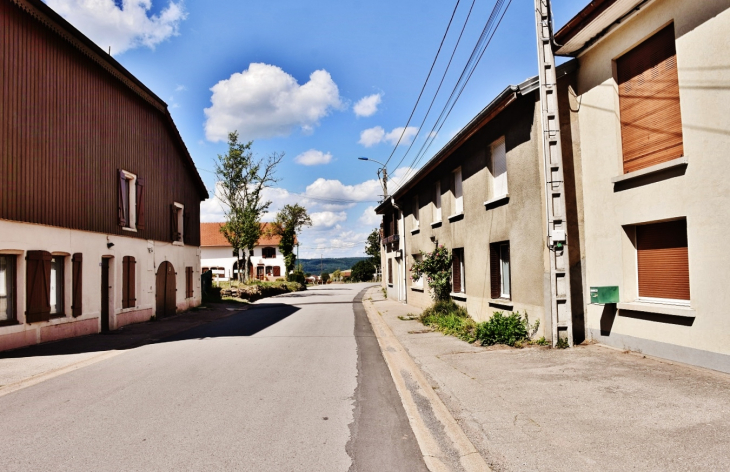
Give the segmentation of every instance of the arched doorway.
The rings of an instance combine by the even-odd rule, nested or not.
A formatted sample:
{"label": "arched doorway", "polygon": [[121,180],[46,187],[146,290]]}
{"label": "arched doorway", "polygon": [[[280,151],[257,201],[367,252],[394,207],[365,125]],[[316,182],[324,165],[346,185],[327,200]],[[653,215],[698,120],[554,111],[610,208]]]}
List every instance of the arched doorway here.
{"label": "arched doorway", "polygon": [[164,261],[159,265],[156,277],[156,318],[161,318],[171,316],[176,313],[176,274],[173,266],[169,261]]}

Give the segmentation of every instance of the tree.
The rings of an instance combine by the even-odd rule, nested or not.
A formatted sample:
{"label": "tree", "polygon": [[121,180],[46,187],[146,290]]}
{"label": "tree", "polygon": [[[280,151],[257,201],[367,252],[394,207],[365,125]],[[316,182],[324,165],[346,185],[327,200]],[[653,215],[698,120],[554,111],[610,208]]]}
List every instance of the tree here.
{"label": "tree", "polygon": [[364,282],[373,280],[376,270],[376,268],[370,259],[365,259],[358,262],[352,267],[351,272],[351,280],[356,282],[359,281]]}
{"label": "tree", "polygon": [[336,269],[332,274],[334,281],[339,281],[341,278],[341,271],[338,269]]}
{"label": "tree", "polygon": [[450,300],[451,282],[451,270],[452,258],[447,249],[442,244],[432,252],[428,253],[421,252],[422,260],[415,260],[411,269],[411,277],[413,281],[418,281],[424,274],[427,278],[428,284],[432,291],[432,296],[435,301]]}
{"label": "tree", "polygon": [[221,228],[221,232],[231,245],[237,259],[238,281],[242,280],[241,259],[240,251],[248,249],[245,262],[245,272],[244,277],[248,278],[251,257],[253,256],[253,249],[261,235],[261,216],[272,203],[263,199],[263,190],[278,181],[274,176],[276,167],[284,157],[284,153],[273,153],[265,159],[256,159],[251,150],[253,142],[238,143],[238,133],[234,131],[228,134],[228,153],[218,156],[218,162],[216,162],[217,194],[224,206],[226,221]]}
{"label": "tree", "polygon": [[330,277],[330,274],[326,272],[322,272],[320,276],[323,284],[325,284],[329,281]]}
{"label": "tree", "polygon": [[295,268],[296,256],[294,253],[294,248],[296,241],[296,234],[305,226],[311,226],[312,222],[305,208],[297,204],[292,205],[286,205],[277,213],[276,218],[271,227],[271,233],[280,237],[279,248],[284,257],[287,280],[289,280],[290,272]]}
{"label": "tree", "polygon": [[371,261],[374,266],[379,267],[381,262],[380,232],[378,228],[375,228],[370,234],[367,239],[365,251],[366,254],[371,257]]}

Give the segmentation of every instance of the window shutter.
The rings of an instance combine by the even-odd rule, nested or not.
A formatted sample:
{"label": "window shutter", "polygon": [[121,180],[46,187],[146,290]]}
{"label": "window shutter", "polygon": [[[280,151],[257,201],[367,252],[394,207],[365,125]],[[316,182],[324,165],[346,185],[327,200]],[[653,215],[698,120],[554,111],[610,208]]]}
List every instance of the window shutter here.
{"label": "window shutter", "polygon": [[171,232],[170,236],[172,241],[178,241],[179,239],[178,219],[177,216],[177,208],[174,204],[170,204],[170,224]]}
{"label": "window shutter", "polygon": [[690,293],[686,219],[675,221],[646,225],[641,225],[636,227],[639,297],[645,297],[690,300]]}
{"label": "window shutter", "polygon": [[674,30],[675,25],[671,24],[617,60],[617,65],[624,172],[627,173],[683,156],[683,143]]}
{"label": "window shutter", "polygon": [[128,255],[128,282],[127,280],[128,288],[127,297],[128,303],[128,307],[136,307],[136,261],[134,257]]}
{"label": "window shutter", "polygon": [[273,276],[278,277],[281,275],[280,267],[278,266],[274,266],[273,269]]}
{"label": "window shutter", "polygon": [[129,308],[129,299],[128,295],[129,289],[129,256],[124,256],[122,262],[122,267],[123,271],[122,278],[122,308]]}
{"label": "window shutter", "polygon": [[28,251],[26,258],[26,296],[27,300],[26,321],[28,323],[47,321],[50,319],[50,284],[51,262],[52,257],[50,253],[45,251]]}
{"label": "window shutter", "polygon": [[75,253],[72,257],[72,316],[77,317],[82,315],[82,276],[83,258],[82,253]]}
{"label": "window shutter", "polygon": [[186,298],[192,298],[193,294],[192,281],[193,272],[193,268],[191,267],[186,267]]}
{"label": "window shutter", "polygon": [[136,228],[140,230],[145,230],[145,213],[144,208],[145,186],[145,178],[138,177],[136,181],[136,213],[137,217],[136,222]]}
{"label": "window shutter", "polygon": [[183,241],[181,242],[186,242],[191,240],[190,235],[190,216],[189,211],[185,210],[183,212]]}
{"label": "window shutter", "polygon": [[125,195],[124,189],[124,185],[126,180],[126,176],[122,170],[118,170],[118,225],[124,227],[127,225],[124,209],[127,203],[128,195]]}
{"label": "window shutter", "polygon": [[458,293],[462,291],[461,284],[461,259],[460,250],[456,249],[452,251],[452,282],[453,292]]}
{"label": "window shutter", "polygon": [[489,257],[490,271],[490,294],[492,299],[496,299],[500,298],[501,292],[500,260],[499,249],[499,244],[490,244],[490,253]]}
{"label": "window shutter", "polygon": [[391,284],[393,283],[393,278],[392,263],[392,259],[388,259],[388,283]]}

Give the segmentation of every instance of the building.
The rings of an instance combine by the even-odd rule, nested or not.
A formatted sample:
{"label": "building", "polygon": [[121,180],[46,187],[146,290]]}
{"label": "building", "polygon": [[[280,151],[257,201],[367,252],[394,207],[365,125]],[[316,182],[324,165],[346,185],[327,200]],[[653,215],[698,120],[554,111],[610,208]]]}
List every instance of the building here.
{"label": "building", "polygon": [[[727,151],[730,147],[730,50],[728,41],[730,25],[730,3],[722,0],[691,2],[676,0],[622,1],[608,0],[592,2],[556,33],[557,53],[576,58],[579,64],[577,75],[578,124],[585,225],[581,240],[586,260],[584,285],[588,335],[599,342],[621,348],[730,372],[730,319],[726,308],[730,303],[730,252],[724,242],[730,241],[730,183],[724,176],[730,168]],[[590,303],[591,292],[598,296],[598,287],[617,287],[617,303]]]}
{"label": "building", "polygon": [[[238,260],[234,254],[230,243],[220,231],[221,226],[225,223],[200,223],[201,239],[201,261],[204,273],[209,269],[213,271],[214,279],[223,281],[237,278],[238,272],[237,264]],[[271,224],[262,223],[262,235],[254,248],[249,275],[254,278],[261,280],[274,280],[286,277],[286,270],[284,258],[278,247],[281,237],[267,234]],[[242,262],[244,262],[242,253]]]}
{"label": "building", "polygon": [[0,0],[0,57],[3,85],[0,112],[0,327],[0,350],[114,329],[132,323],[169,315],[200,303],[199,205],[208,195],[164,102],[105,52],[39,0]]}
{"label": "building", "polygon": [[[414,282],[410,277],[412,264],[421,254],[442,245],[450,250],[453,258],[451,298],[464,306],[476,321],[486,321],[496,311],[528,314],[531,323],[540,320],[539,334],[551,339],[550,254],[547,246],[546,195],[546,178],[543,165],[539,97],[539,82],[537,76],[516,86],[509,86],[487,106],[390,197],[375,209],[383,215],[381,263],[383,268],[383,283],[389,297],[423,308],[432,303],[428,286],[422,279]],[[558,68],[558,89],[561,100],[561,125],[564,135],[570,136],[573,123],[568,91],[575,78],[575,62],[570,62]],[[572,170],[573,150],[572,140],[563,140],[566,186],[570,202],[568,206],[570,237],[578,240],[578,221],[576,202],[576,184]],[[578,245],[568,245],[571,270],[578,282],[573,285],[573,326],[581,327],[583,314],[581,275],[581,256]],[[580,328],[574,339],[581,341]]]}

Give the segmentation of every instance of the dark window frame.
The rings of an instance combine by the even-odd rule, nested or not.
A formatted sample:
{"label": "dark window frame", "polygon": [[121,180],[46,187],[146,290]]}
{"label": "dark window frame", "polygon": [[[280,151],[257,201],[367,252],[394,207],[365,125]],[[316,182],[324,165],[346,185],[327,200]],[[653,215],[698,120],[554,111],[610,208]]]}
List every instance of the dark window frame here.
{"label": "dark window frame", "polygon": [[[66,317],[65,302],[65,296],[66,278],[65,276],[66,256],[62,255],[52,255],[51,264],[51,283],[56,285],[56,299],[51,301],[51,306],[50,319]],[[54,262],[56,266],[56,281],[53,280]],[[54,303],[55,301],[56,312],[53,311]]]}
{"label": "dark window frame", "polygon": [[9,306],[10,307],[8,319],[4,320],[0,320],[0,326],[14,325],[18,324],[17,307],[17,298],[18,282],[17,278],[18,270],[18,256],[13,254],[0,254],[0,258],[9,260],[10,274],[5,276],[6,284],[10,286],[10,291],[5,296]]}

